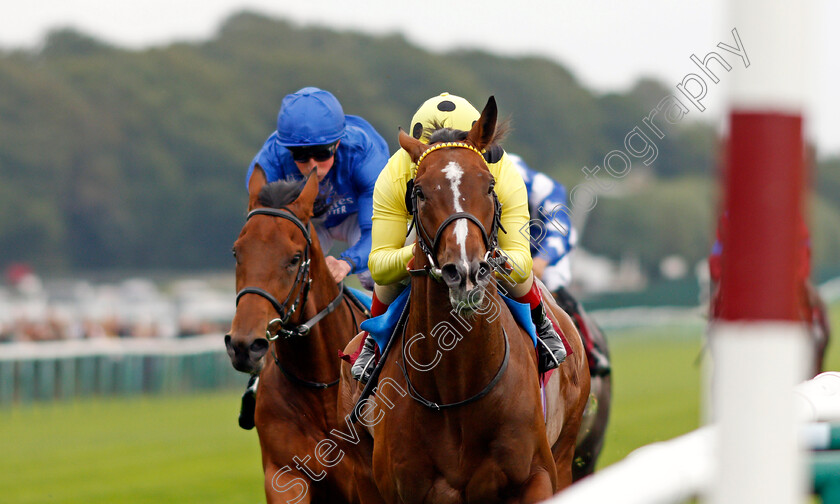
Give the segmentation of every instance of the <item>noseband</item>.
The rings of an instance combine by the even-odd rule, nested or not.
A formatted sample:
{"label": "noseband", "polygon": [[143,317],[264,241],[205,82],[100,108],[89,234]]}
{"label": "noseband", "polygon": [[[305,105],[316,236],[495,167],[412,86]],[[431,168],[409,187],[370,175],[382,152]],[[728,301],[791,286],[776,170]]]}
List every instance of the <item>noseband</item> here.
{"label": "noseband", "polygon": [[[338,296],[322,310],[309,320],[300,325],[289,325],[290,320],[296,311],[298,307],[303,308],[307,301],[312,280],[310,273],[310,252],[312,244],[311,235],[308,224],[304,225],[288,208],[284,207],[280,209],[268,208],[259,208],[251,211],[246,218],[246,222],[256,215],[264,215],[282,218],[290,221],[300,229],[306,241],[303,257],[298,267],[294,282],[286,299],[281,303],[271,294],[265,290],[257,287],[245,287],[236,294],[236,306],[245,294],[256,294],[269,301],[280,317],[269,321],[268,328],[279,322],[279,328],[276,334],[272,334],[270,330],[266,329],[266,338],[271,342],[282,336],[286,338],[305,336],[309,334],[312,327],[334,310],[339,305],[344,293],[344,286],[341,284]],[[292,301],[292,294],[298,290],[297,296]]]}
{"label": "noseband", "polygon": [[[475,224],[479,229],[487,252],[484,259],[494,267],[500,258],[504,262],[500,257],[498,246],[498,230],[506,231],[501,224],[501,216],[502,206],[495,191],[491,190],[494,204],[494,215],[489,234],[482,222],[472,214],[467,212],[456,212],[449,216],[441,223],[432,239],[422,222],[419,215],[418,196],[419,191],[412,178],[407,185],[406,202],[412,215],[413,220],[408,230],[407,236],[415,226],[417,230],[417,242],[423,252],[427,256],[428,264],[422,269],[408,270],[413,275],[427,275],[440,282],[441,277],[441,269],[437,261],[437,253],[444,230],[451,224],[460,219],[466,219]],[[427,155],[436,150],[444,148],[462,148],[470,150],[478,154],[486,166],[486,161],[481,153],[474,146],[461,142],[444,142],[433,146],[424,152],[418,159],[416,163],[417,169]]]}

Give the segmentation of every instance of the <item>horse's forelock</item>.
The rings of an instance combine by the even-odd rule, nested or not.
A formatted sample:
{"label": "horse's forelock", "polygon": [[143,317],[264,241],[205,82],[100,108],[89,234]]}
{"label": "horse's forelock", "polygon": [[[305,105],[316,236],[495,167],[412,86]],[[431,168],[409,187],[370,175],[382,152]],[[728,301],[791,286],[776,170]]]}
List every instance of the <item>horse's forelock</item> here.
{"label": "horse's forelock", "polygon": [[[289,205],[299,198],[305,186],[308,179],[305,178],[300,180],[293,179],[276,181],[265,185],[260,191],[258,198],[259,203],[264,207],[275,208],[281,208]],[[313,206],[313,217],[318,218],[324,216],[332,207],[336,199],[333,189],[328,183],[317,196]]]}
{"label": "horse's forelock", "polygon": [[[429,145],[442,142],[461,142],[466,140],[468,133],[467,131],[449,128],[438,122],[433,122],[430,127],[424,128],[424,132],[430,137]],[[494,145],[500,144],[508,134],[510,130],[510,119],[505,119],[497,123],[493,136],[487,147],[488,149]]]}

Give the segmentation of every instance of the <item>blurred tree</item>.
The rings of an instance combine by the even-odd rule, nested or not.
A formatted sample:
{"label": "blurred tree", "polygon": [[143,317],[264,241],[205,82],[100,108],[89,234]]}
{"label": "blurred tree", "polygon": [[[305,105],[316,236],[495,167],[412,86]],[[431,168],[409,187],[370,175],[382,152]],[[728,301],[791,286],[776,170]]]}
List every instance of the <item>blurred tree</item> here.
{"label": "blurred tree", "polygon": [[[503,116],[512,118],[513,129],[504,146],[538,169],[560,178],[570,187],[582,178],[581,167],[601,164],[605,153],[623,146],[624,138],[669,91],[655,80],[642,79],[626,92],[599,95],[586,88],[565,67],[538,57],[501,57],[474,50],[435,54],[417,48],[397,34],[378,37],[319,28],[305,28],[244,11],[228,18],[212,40],[134,51],[122,50],[71,29],[50,32],[41,51],[0,53],[0,244],[0,265],[26,257],[45,268],[205,268],[230,267],[229,249],[242,224],[246,200],[244,175],[248,163],[273,129],[282,96],[310,84],[334,91],[348,113],[364,116],[382,133],[392,150],[397,149],[397,125],[406,128],[415,109],[424,100],[445,90],[463,96],[480,108],[491,94],[496,96]],[[653,270],[662,252],[679,253],[692,260],[706,253],[708,238],[708,177],[714,164],[715,132],[709,125],[692,122],[669,127],[652,170],[656,175],[673,179],[622,199],[601,199],[585,233],[585,245],[618,258],[626,249],[636,254]],[[834,205],[826,215],[840,208],[831,180],[840,182],[830,169],[820,193]]]}

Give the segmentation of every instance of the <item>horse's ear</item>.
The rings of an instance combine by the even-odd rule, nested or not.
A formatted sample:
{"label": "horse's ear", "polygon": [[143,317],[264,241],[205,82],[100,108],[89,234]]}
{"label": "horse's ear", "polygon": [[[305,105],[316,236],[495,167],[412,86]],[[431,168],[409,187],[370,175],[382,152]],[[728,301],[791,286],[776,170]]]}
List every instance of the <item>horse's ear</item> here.
{"label": "horse's ear", "polygon": [[467,136],[467,141],[473,144],[480,150],[484,149],[488,145],[492,143],[495,133],[498,112],[496,102],[494,96],[490,96],[478,120],[474,123]]}
{"label": "horse's ear", "polygon": [[248,207],[248,211],[254,210],[258,203],[258,197],[261,190],[267,183],[265,173],[259,165],[255,165],[254,169],[248,183],[249,200]]}
{"label": "horse's ear", "polygon": [[297,199],[292,204],[296,210],[294,213],[305,222],[309,220],[313,216],[314,210],[313,211],[314,203],[319,193],[318,177],[316,175],[316,169],[313,169],[307,177],[305,185]]}
{"label": "horse's ear", "polygon": [[429,147],[428,145],[409,135],[401,128],[399,130],[399,138],[398,138],[400,146],[410,155],[412,162],[416,163],[419,158]]}

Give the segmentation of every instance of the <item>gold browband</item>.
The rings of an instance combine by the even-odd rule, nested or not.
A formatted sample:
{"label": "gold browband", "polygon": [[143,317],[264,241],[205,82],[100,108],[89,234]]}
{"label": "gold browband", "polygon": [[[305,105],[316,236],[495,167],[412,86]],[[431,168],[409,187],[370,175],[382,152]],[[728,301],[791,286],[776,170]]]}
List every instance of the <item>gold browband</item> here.
{"label": "gold browband", "polygon": [[481,157],[483,161],[487,164],[487,163],[482,154],[478,149],[471,145],[466,143],[460,142],[444,142],[434,145],[428,149],[420,156],[415,164],[415,172],[418,167],[425,157],[432,152],[439,149],[446,148],[465,148],[473,151]]}

